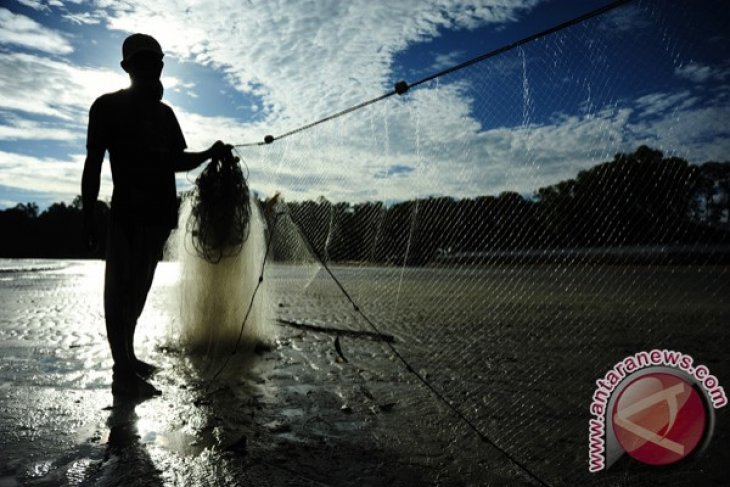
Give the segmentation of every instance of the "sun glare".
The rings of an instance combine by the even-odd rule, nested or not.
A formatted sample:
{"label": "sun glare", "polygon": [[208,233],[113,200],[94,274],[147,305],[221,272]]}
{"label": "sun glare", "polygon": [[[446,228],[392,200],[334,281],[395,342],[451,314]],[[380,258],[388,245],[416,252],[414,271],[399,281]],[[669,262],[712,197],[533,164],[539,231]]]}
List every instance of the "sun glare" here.
{"label": "sun glare", "polygon": [[84,71],[82,75],[73,80],[81,89],[88,101],[89,105],[98,97],[103,94],[115,91],[129,86],[129,78],[120,68],[118,72],[107,70],[101,70],[89,69]]}

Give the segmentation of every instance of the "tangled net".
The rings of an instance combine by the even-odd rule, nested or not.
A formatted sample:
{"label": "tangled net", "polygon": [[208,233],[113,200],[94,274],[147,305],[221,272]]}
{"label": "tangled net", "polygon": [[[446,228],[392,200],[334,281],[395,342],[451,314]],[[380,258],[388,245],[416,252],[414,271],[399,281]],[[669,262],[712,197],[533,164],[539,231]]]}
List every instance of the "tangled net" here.
{"label": "tangled net", "polygon": [[227,151],[223,158],[212,160],[196,180],[196,189],[193,195],[192,207],[187,224],[187,232],[192,235],[192,243],[198,255],[210,263],[219,263],[223,258],[237,255],[248,237],[250,217],[249,189],[237,157]]}

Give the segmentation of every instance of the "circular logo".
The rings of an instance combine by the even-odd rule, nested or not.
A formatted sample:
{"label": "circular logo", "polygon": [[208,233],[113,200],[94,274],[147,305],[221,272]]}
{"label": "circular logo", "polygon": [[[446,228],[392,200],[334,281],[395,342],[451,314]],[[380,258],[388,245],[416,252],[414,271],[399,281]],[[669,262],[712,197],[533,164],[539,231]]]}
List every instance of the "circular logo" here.
{"label": "circular logo", "polygon": [[631,382],[621,392],[614,405],[612,419],[616,437],[624,451],[637,460],[650,465],[664,465],[677,462],[691,454],[701,442],[707,426],[707,414],[703,398],[692,385],[679,376],[664,372],[645,374]]}

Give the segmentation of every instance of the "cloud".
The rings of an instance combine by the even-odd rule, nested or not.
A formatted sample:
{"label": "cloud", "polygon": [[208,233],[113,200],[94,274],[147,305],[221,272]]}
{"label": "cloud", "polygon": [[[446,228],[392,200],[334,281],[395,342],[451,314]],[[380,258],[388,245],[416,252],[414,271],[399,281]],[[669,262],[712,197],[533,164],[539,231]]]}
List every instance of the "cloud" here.
{"label": "cloud", "polygon": [[713,70],[709,66],[705,66],[694,63],[690,63],[686,65],[675,68],[675,74],[679,76],[695,82],[705,82],[713,77]]}
{"label": "cloud", "polygon": [[436,54],[434,61],[430,69],[433,71],[439,71],[444,69],[449,68],[459,63],[464,61],[464,50],[457,50],[448,53]]}
{"label": "cloud", "polygon": [[48,2],[45,2],[41,0],[17,0],[17,2],[27,7],[40,11],[49,10]]}
{"label": "cloud", "polygon": [[719,161],[725,161],[730,160],[730,126],[726,123],[730,118],[730,103],[727,102],[715,105],[696,105],[671,111],[659,119],[639,119],[628,124],[627,129],[632,135],[631,139],[634,145],[644,144],[659,148],[667,154],[686,158],[692,162],[699,163],[712,160]]}
{"label": "cloud", "polygon": [[695,62],[690,62],[690,63],[677,67],[674,72],[677,76],[687,79],[696,83],[705,83],[709,81],[722,81],[730,77],[730,66],[726,65],[720,66],[711,66],[705,65]]}
{"label": "cloud", "polygon": [[89,12],[85,12],[83,13],[71,13],[63,14],[62,17],[66,20],[74,24],[79,25],[95,25],[101,23],[101,18],[97,15],[95,15]]}
{"label": "cloud", "polygon": [[[75,128],[80,131],[76,137],[85,136],[88,109],[97,97],[104,93],[127,87],[129,83],[128,76],[120,71],[113,70],[88,68],[74,65],[64,60],[57,60],[42,56],[17,52],[15,53],[0,53],[0,110],[17,112],[54,119],[66,122],[68,130]],[[166,89],[182,92],[192,90],[196,85],[176,77],[164,75],[162,79]],[[14,126],[18,129],[25,126],[30,130],[42,127],[36,122],[23,124],[20,117],[16,115]],[[38,137],[43,138],[39,130]],[[30,134],[25,138],[33,138]]]}
{"label": "cloud", "polygon": [[[17,52],[0,53],[0,119],[0,140],[54,140],[76,143],[82,148],[85,137],[88,111],[94,99],[103,93],[128,86],[128,78],[122,73],[105,69],[96,69],[76,66],[66,61],[53,59],[44,56]],[[169,82],[173,87],[182,84],[179,79],[169,77]]]}
{"label": "cloud", "polygon": [[407,174],[414,171],[414,169],[412,166],[401,164],[395,164],[385,169],[384,171],[376,173],[373,177],[377,179],[382,179],[390,177],[397,177],[401,175]]}
{"label": "cloud", "polygon": [[[62,201],[70,201],[76,195],[80,194],[80,185],[84,156],[79,154],[68,159],[40,158],[0,150],[0,185],[36,194],[45,202]],[[103,171],[101,198],[110,198],[111,192],[111,180],[109,170]]]}
{"label": "cloud", "polygon": [[19,46],[28,49],[45,52],[53,54],[68,54],[73,52],[73,48],[68,40],[59,32],[46,28],[32,19],[23,15],[16,14],[5,8],[0,7],[0,44]]}
{"label": "cloud", "polygon": [[80,114],[86,113],[94,99],[102,93],[112,90],[115,86],[121,88],[128,84],[128,78],[119,72],[103,69],[96,69],[73,66],[69,63],[31,54],[15,52],[16,53],[0,53],[0,109],[21,111],[27,113],[54,117],[66,120],[77,120]]}
{"label": "cloud", "polygon": [[648,13],[646,7],[634,4],[628,4],[611,11],[599,18],[598,24],[598,28],[603,31],[607,31],[617,33],[623,35],[629,31],[636,31],[648,27],[652,25],[651,19],[652,15]]}
{"label": "cloud", "polygon": [[665,114],[669,111],[677,111],[686,110],[700,101],[698,97],[687,90],[682,91],[673,93],[653,93],[642,96],[635,101],[635,105],[640,111],[642,115],[647,116]]}
{"label": "cloud", "polygon": [[29,140],[34,140],[39,141],[43,140],[68,141],[78,140],[81,135],[78,130],[72,130],[67,128],[55,126],[47,122],[40,122],[11,116],[6,119],[5,124],[0,124],[0,140],[10,141]]}

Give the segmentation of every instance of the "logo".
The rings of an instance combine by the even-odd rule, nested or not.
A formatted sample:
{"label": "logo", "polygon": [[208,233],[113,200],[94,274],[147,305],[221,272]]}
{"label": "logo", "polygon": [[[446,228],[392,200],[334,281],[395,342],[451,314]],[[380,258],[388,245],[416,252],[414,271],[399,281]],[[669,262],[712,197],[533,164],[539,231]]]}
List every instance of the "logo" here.
{"label": "logo", "polygon": [[601,378],[596,381],[597,388],[594,393],[590,407],[592,417],[589,422],[589,471],[596,472],[608,468],[625,454],[644,464],[658,466],[677,463],[690,456],[699,454],[709,441],[714,423],[714,410],[725,406],[728,400],[718,380],[705,365],[695,366],[692,356],[669,350],[653,350],[649,352],[639,352],[620,361]]}
{"label": "logo", "polygon": [[704,400],[694,387],[681,377],[668,373],[649,373],[634,380],[623,389],[614,404],[612,419],[615,436],[624,451],[637,460],[650,465],[666,465],[682,460],[697,449],[707,429],[707,415]]}

